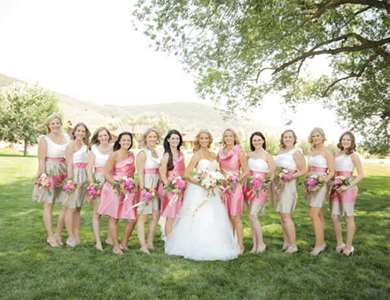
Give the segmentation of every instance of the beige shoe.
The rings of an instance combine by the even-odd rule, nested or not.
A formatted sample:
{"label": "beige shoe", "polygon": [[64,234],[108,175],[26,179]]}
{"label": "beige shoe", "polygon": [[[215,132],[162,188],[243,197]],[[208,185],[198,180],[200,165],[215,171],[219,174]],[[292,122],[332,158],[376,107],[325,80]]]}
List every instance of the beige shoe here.
{"label": "beige shoe", "polygon": [[317,256],[321,253],[326,249],[326,244],[322,244],[324,245],[318,247],[314,247],[312,251],[309,253],[313,256]]}
{"label": "beige shoe", "polygon": [[353,245],[350,249],[344,248],[343,253],[345,256],[352,256],[354,253],[354,249]]}
{"label": "beige shoe", "polygon": [[342,253],[346,245],[343,243],[340,245],[336,246],[336,252],[340,254]]}
{"label": "beige shoe", "polygon": [[291,254],[298,252],[298,249],[296,245],[292,246],[289,246],[285,252]]}

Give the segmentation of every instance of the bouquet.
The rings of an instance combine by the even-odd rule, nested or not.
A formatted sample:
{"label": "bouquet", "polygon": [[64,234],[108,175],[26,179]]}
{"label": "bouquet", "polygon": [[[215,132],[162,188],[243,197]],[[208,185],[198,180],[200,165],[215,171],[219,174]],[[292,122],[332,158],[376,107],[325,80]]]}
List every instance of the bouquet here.
{"label": "bouquet", "polygon": [[112,184],[113,189],[115,189],[119,196],[120,195],[125,194],[131,192],[135,187],[136,186],[134,181],[135,180],[130,177],[122,177],[122,178],[118,180],[114,180]]}
{"label": "bouquet", "polygon": [[259,197],[261,191],[262,192],[266,192],[268,189],[271,181],[269,176],[262,178],[261,176],[257,175],[252,175],[254,176],[249,176],[247,180],[247,187],[251,190],[255,192],[256,197]]}
{"label": "bouquet", "polygon": [[282,168],[279,174],[279,178],[285,183],[289,182],[292,178],[293,180],[292,172],[287,169]]}
{"label": "bouquet", "polygon": [[305,187],[308,192],[314,192],[320,189],[324,182],[323,181],[320,175],[313,174],[308,176],[307,176],[304,182]]}
{"label": "bouquet", "polygon": [[63,188],[64,191],[69,194],[70,193],[72,193],[77,187],[77,185],[72,179],[68,179],[64,181]]}
{"label": "bouquet", "polygon": [[336,176],[334,179],[332,184],[334,189],[336,190],[342,186],[349,186],[351,185],[351,181],[350,177],[342,176]]}
{"label": "bouquet", "polygon": [[228,172],[225,174],[225,178],[223,183],[224,189],[224,191],[229,190],[227,189],[234,190],[239,182],[239,178],[240,179],[238,174],[230,172]]}
{"label": "bouquet", "polygon": [[186,187],[186,183],[182,177],[181,176],[177,176],[173,178],[172,178],[164,188],[166,192],[172,192],[175,194],[174,195],[167,206],[172,206],[176,203],[179,198],[179,194],[184,191],[185,187]]}
{"label": "bouquet", "polygon": [[87,187],[88,201],[90,202],[94,199],[100,196],[103,183],[99,181],[97,181],[91,184]]}
{"label": "bouquet", "polygon": [[213,196],[219,190],[220,190],[223,185],[225,178],[221,172],[217,171],[213,171],[206,170],[199,172],[195,171],[193,174],[193,177],[199,180],[199,184],[208,191],[208,196]]}
{"label": "bouquet", "polygon": [[53,184],[52,183],[47,175],[48,174],[42,173],[38,179],[37,182],[39,190],[40,189],[44,188],[48,189],[52,187]]}
{"label": "bouquet", "polygon": [[205,189],[207,190],[207,197],[194,211],[193,215],[195,215],[200,208],[210,199],[210,196],[214,196],[218,190],[222,188],[225,178],[221,172],[217,171],[213,171],[205,170],[201,172],[194,171],[196,172],[193,173],[193,177],[199,180],[199,184]]}
{"label": "bouquet", "polygon": [[131,207],[132,208],[138,207],[138,206],[142,205],[146,205],[154,200],[158,198],[157,193],[155,190],[155,189],[144,188],[141,192],[141,194],[140,201]]}

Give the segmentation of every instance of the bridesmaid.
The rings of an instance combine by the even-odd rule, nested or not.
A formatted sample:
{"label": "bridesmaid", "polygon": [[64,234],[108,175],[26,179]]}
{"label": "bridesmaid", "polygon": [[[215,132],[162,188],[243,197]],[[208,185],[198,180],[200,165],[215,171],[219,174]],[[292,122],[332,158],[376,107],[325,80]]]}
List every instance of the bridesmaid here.
{"label": "bridesmaid", "polygon": [[80,243],[80,214],[82,206],[87,197],[87,193],[88,177],[87,173],[88,157],[88,148],[90,132],[84,123],[77,123],[72,131],[72,136],[73,140],[66,148],[65,155],[67,166],[67,179],[72,181],[76,184],[76,188],[72,191],[68,192],[63,203],[65,209],[65,224],[68,235],[66,243],[69,247],[74,247]]}
{"label": "bridesmaid", "polygon": [[241,215],[243,210],[243,203],[244,199],[241,181],[241,176],[246,173],[246,167],[247,163],[245,154],[240,147],[238,137],[234,130],[230,129],[226,129],[223,133],[222,140],[223,146],[219,152],[217,158],[221,171],[225,174],[231,174],[237,178],[237,182],[233,189],[229,189],[222,193],[222,197],[226,207],[240,246],[241,254],[244,252],[243,235],[243,227],[241,219]]}
{"label": "bridesmaid", "polygon": [[[128,239],[136,223],[136,210],[134,207],[136,199],[136,188],[129,192],[123,192],[119,194],[113,187],[113,183],[124,177],[130,177],[134,178],[135,170],[135,161],[134,154],[130,150],[133,144],[133,135],[129,132],[122,132],[119,136],[113,147],[114,152],[110,154],[105,167],[105,182],[102,189],[101,196],[101,200],[97,211],[99,215],[104,215],[109,216],[109,237],[111,238],[113,246],[113,252],[118,255],[123,255],[123,250],[127,250],[127,245]],[[119,219],[128,220],[129,224],[126,228],[124,241],[119,245],[117,224]]]}
{"label": "bridesmaid", "polygon": [[[251,152],[248,154],[247,161],[250,176],[255,176],[261,179],[262,184],[266,178],[268,173],[271,173],[271,180],[274,178],[275,164],[271,154],[266,151],[266,141],[265,136],[260,132],[258,131],[253,133],[250,138],[250,148]],[[267,191],[262,191],[257,194],[247,182],[244,191],[244,196],[249,206],[249,217],[252,229],[253,247],[250,253],[260,253],[265,251],[266,246],[263,240],[262,228],[258,220],[258,214],[264,210],[266,199],[267,201]]]}
{"label": "bridesmaid", "polygon": [[[331,194],[332,218],[337,242],[336,251],[350,257],[354,252],[354,247],[352,246],[352,242],[356,227],[353,213],[358,191],[357,185],[364,177],[363,169],[361,161],[356,151],[355,137],[352,132],[348,131],[341,135],[337,146],[340,151],[336,154],[335,163],[336,176],[344,176],[350,178],[350,185],[342,185],[336,189],[333,189]],[[346,244],[343,243],[341,224],[339,219],[340,215],[346,215],[347,223],[347,235]],[[357,172],[357,177],[352,179],[352,175],[355,168]]]}
{"label": "bridesmaid", "polygon": [[[291,215],[295,209],[297,201],[297,178],[305,174],[306,172],[306,162],[301,150],[294,147],[297,142],[297,137],[294,131],[289,129],[284,131],[281,135],[280,145],[281,149],[275,159],[276,166],[281,172],[275,176],[273,183],[273,197],[276,204],[276,210],[280,215],[283,232],[283,245],[282,250],[291,254],[297,252],[298,250],[296,243],[296,234],[295,225],[291,217]],[[288,171],[285,174],[282,170]]]}
{"label": "bridesmaid", "polygon": [[[111,134],[108,129],[104,127],[99,127],[95,132],[92,137],[91,142],[91,151],[89,152],[88,175],[88,180],[90,184],[97,182],[102,186],[105,180],[104,173],[104,169],[109,156],[113,150],[112,144],[110,144],[112,138]],[[92,219],[93,231],[95,236],[96,244],[95,246],[97,250],[102,251],[103,249],[100,237],[100,216],[97,212],[100,202],[100,196],[97,196],[95,200],[91,204],[93,208],[93,215]],[[112,241],[107,241],[110,243]]]}
{"label": "bridesmaid", "polygon": [[[34,188],[34,193],[33,197],[39,202],[44,202],[43,216],[43,220],[47,235],[47,243],[52,247],[57,247],[62,245],[61,236],[61,232],[64,225],[64,210],[61,211],[58,221],[56,233],[54,236],[52,232],[52,213],[54,202],[62,202],[65,195],[62,189],[62,184],[67,175],[65,159],[65,149],[69,141],[69,137],[62,132],[62,118],[58,113],[54,113],[49,116],[46,122],[46,125],[48,129],[48,134],[39,138],[38,149],[38,171],[36,176],[36,180]],[[47,177],[49,184],[48,188],[39,187],[38,184],[41,177]]]}
{"label": "bridesmaid", "polygon": [[328,184],[334,174],[334,158],[330,151],[325,147],[324,143],[326,139],[323,129],[319,128],[314,128],[309,135],[309,142],[312,146],[311,152],[309,154],[308,162],[309,170],[309,174],[315,174],[320,176],[320,180],[323,184],[318,191],[312,192],[305,191],[305,195],[310,207],[310,217],[312,222],[315,235],[315,245],[310,255],[316,256],[325,250],[326,246],[324,236],[324,227],[325,227],[322,207],[324,204],[328,195]]}
{"label": "bridesmaid", "polygon": [[[182,206],[183,194],[182,190],[177,196],[171,192],[164,191],[164,186],[168,185],[170,180],[171,180],[178,176],[182,177],[184,181],[185,163],[185,159],[184,154],[180,151],[183,141],[182,136],[179,131],[173,129],[168,132],[163,142],[164,148],[164,154],[160,166],[160,176],[162,184],[159,187],[159,193],[161,201],[161,216],[166,217],[165,228],[165,236],[168,237],[171,233],[177,216]],[[176,202],[171,203],[173,197],[177,197]]]}
{"label": "bridesmaid", "polygon": [[[137,170],[139,177],[140,197],[140,201],[144,201],[143,196],[144,192],[148,191],[156,195],[159,181],[159,174],[160,158],[156,151],[156,145],[159,140],[159,133],[154,129],[148,129],[143,137],[143,143],[145,148],[138,153],[136,160]],[[137,233],[141,247],[140,250],[145,253],[150,254],[149,250],[155,249],[153,243],[156,229],[159,219],[159,200],[155,195],[150,201],[147,201],[138,206]],[[145,240],[145,223],[148,215],[152,214],[152,219],[149,226],[149,230],[147,239],[147,243]]]}

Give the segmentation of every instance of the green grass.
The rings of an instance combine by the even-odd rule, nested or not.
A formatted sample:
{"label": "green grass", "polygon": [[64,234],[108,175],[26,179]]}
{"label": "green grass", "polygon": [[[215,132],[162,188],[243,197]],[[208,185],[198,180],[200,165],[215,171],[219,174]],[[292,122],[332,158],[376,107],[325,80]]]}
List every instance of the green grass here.
{"label": "green grass", "polygon": [[[354,257],[343,257],[334,253],[335,241],[329,218],[327,218],[326,237],[329,248],[325,253],[315,258],[310,256],[309,252],[314,239],[306,206],[301,196],[295,216],[297,227],[298,245],[301,251],[292,257],[281,252],[281,229],[277,215],[269,207],[261,220],[268,249],[263,255],[246,254],[238,259],[228,262],[196,262],[165,256],[163,252],[163,243],[157,238],[157,250],[150,256],[141,255],[137,250],[138,246],[135,234],[131,239],[130,246],[131,250],[122,257],[114,256],[108,247],[102,254],[95,251],[91,225],[91,210],[87,204],[82,211],[82,245],[74,249],[60,248],[55,250],[47,246],[41,218],[41,205],[31,202],[32,179],[36,166],[36,158],[8,154],[0,156],[0,283],[2,299],[79,299],[83,298],[106,299],[114,298],[123,299],[276,299],[388,299],[390,294],[389,218],[390,214],[390,170],[382,165],[366,165],[367,176],[361,184],[356,214],[358,229],[354,243],[357,251]],[[251,245],[249,225],[245,216],[245,244],[248,249]],[[105,220],[102,226],[104,236],[107,228]],[[54,213],[58,216],[59,206]]]}

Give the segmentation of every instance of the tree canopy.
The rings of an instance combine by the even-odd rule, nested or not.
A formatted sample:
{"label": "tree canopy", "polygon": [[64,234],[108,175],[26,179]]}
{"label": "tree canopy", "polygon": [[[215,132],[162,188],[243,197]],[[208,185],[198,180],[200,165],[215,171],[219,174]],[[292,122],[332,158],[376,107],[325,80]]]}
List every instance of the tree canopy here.
{"label": "tree canopy", "polygon": [[0,139],[14,143],[19,142],[24,142],[24,155],[27,155],[27,146],[36,143],[38,136],[48,131],[45,125],[46,118],[52,113],[58,111],[57,98],[50,92],[38,86],[31,86],[19,83],[14,84],[0,89]]}
{"label": "tree canopy", "polygon": [[[225,99],[229,109],[239,109],[261,105],[262,100],[267,93],[277,91],[291,106],[302,101],[316,100],[333,107],[342,119],[347,121],[351,127],[365,137],[365,146],[370,152],[385,154],[389,152],[390,136],[389,82],[390,78],[390,17],[390,3],[385,0],[293,0],[286,1],[268,0],[226,0],[222,1],[202,0],[138,0],[133,13],[136,20],[135,26],[143,31],[149,36],[157,50],[166,51],[178,55],[195,78],[198,90],[202,96],[216,100]],[[332,71],[317,78],[311,78],[306,71],[308,63],[312,58],[327,56]]]}

